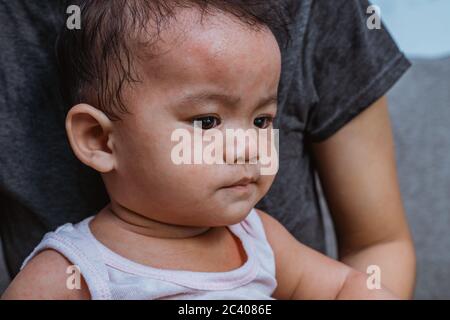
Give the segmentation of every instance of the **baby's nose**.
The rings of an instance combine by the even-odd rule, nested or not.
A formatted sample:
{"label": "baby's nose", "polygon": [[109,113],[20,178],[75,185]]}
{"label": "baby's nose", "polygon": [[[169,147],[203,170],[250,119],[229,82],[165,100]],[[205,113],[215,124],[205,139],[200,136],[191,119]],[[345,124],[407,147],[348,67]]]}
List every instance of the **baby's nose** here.
{"label": "baby's nose", "polygon": [[259,160],[258,142],[256,130],[252,129],[245,130],[241,130],[233,130],[233,132],[227,130],[227,134],[225,135],[224,162],[228,164],[257,164]]}

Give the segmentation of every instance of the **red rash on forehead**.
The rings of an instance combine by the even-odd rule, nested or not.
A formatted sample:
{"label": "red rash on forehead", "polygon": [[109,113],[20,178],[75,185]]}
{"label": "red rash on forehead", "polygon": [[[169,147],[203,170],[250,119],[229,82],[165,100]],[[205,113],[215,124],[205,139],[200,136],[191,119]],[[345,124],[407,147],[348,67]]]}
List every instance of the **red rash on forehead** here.
{"label": "red rash on forehead", "polygon": [[160,34],[161,38],[158,43],[158,54],[154,57],[147,59],[141,59],[140,65],[143,82],[138,91],[133,93],[129,98],[134,99],[141,94],[150,96],[165,92],[170,99],[170,92],[176,89],[178,94],[183,92],[188,93],[200,87],[213,87],[229,94],[240,95],[255,91],[261,91],[261,87],[265,87],[267,92],[277,87],[281,70],[281,54],[275,38],[269,30],[263,27],[259,30],[255,30],[241,23],[234,18],[220,13],[214,16],[204,16],[199,24],[199,13],[192,9],[180,12],[175,20],[165,29]]}

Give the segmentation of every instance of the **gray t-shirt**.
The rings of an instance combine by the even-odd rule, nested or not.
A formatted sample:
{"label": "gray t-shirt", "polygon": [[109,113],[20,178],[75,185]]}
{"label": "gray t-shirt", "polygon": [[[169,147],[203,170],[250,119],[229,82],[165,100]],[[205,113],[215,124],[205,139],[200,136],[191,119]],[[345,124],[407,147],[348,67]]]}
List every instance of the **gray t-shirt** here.
{"label": "gray t-shirt", "polygon": [[[16,273],[23,260],[40,240],[44,233],[68,222],[77,222],[96,212],[109,201],[99,174],[77,161],[67,142],[64,126],[65,110],[59,94],[54,47],[55,38],[66,13],[62,1],[0,0],[0,230],[7,265],[12,275]],[[290,27],[292,39],[288,47],[282,49],[283,67],[279,91],[279,111],[275,126],[280,129],[280,170],[269,192],[257,206],[277,218],[297,239],[322,252],[325,246],[322,220],[314,177],[315,170],[309,143],[325,140],[383,95],[400,77],[410,65],[384,28],[371,30],[366,26],[368,0],[286,0],[289,4],[289,13],[295,17]],[[284,36],[280,33],[275,35],[281,42]]]}

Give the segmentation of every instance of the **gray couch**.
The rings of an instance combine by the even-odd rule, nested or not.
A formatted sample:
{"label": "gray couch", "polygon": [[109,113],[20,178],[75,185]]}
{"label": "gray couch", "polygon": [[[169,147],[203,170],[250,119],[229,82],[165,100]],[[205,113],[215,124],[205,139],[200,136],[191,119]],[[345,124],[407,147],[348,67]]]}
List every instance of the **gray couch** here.
{"label": "gray couch", "polygon": [[[401,188],[417,251],[418,263],[418,271],[415,298],[422,299],[450,299],[450,57],[437,60],[413,60],[413,66],[388,94],[397,150],[397,156]],[[328,255],[335,256],[335,242],[330,217],[325,214],[327,230]],[[0,293],[4,289],[8,282],[0,250]]]}
{"label": "gray couch", "polygon": [[416,294],[415,298],[444,299],[450,299],[450,113],[450,57],[437,60],[413,60],[414,66],[410,71],[393,89],[389,95],[396,143],[401,188],[417,251],[418,261],[418,270]]}

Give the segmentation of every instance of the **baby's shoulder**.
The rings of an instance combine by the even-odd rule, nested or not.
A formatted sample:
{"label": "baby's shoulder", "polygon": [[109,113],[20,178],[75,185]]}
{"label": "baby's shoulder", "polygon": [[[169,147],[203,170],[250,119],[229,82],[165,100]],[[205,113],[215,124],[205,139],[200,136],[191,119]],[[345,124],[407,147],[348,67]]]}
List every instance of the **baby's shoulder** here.
{"label": "baby's shoulder", "polygon": [[64,256],[55,250],[48,249],[40,252],[30,260],[14,279],[3,295],[1,299],[34,299],[43,299],[47,300],[60,299],[89,299],[90,295],[86,284],[80,273],[78,280],[80,284],[79,288],[72,286],[73,266]]}
{"label": "baby's shoulder", "polygon": [[261,210],[255,208],[255,211],[257,214],[264,230],[265,235],[275,254],[280,250],[284,250],[289,247],[296,247],[299,243],[281,223],[275,218],[269,214]]}
{"label": "baby's shoulder", "polygon": [[267,236],[267,232],[270,232],[274,227],[276,228],[280,224],[276,219],[266,212],[256,208],[254,210],[256,214],[256,220],[257,218],[260,222]]}

